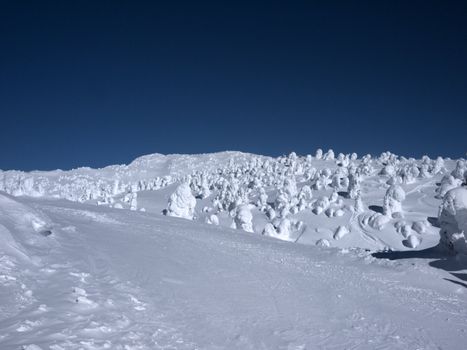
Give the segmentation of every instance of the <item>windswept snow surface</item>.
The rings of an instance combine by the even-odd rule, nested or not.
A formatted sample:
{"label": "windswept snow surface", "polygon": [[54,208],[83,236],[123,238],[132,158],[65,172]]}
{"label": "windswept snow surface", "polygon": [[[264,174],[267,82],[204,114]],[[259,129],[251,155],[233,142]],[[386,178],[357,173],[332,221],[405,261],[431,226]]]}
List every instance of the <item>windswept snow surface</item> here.
{"label": "windswept snow surface", "polygon": [[[447,193],[456,193],[467,184],[466,161],[437,158],[407,159],[386,152],[377,157],[338,154],[318,150],[315,156],[298,157],[294,152],[288,156],[273,158],[235,152],[198,155],[150,155],[141,157],[129,164],[96,169],[84,168],[67,171],[36,172],[0,171],[0,349],[52,349],[381,349],[465,349],[467,342],[467,257],[458,249],[441,249],[439,231],[450,223],[440,205],[448,203]],[[457,242],[465,242],[465,216],[456,214],[456,224],[449,227]],[[184,200],[173,201],[182,183]],[[174,208],[185,216],[193,221],[171,216]]]}
{"label": "windswept snow surface", "polygon": [[[0,286],[0,349],[464,349],[467,338],[467,288],[446,271],[429,266],[428,262],[437,262],[433,257],[392,261],[374,258],[367,251],[328,249],[285,242],[236,230],[153,214],[74,203],[62,200],[15,199],[3,194],[0,198],[1,245]],[[48,236],[40,234],[45,226],[53,232]],[[35,221],[40,221],[42,226],[34,229]]]}

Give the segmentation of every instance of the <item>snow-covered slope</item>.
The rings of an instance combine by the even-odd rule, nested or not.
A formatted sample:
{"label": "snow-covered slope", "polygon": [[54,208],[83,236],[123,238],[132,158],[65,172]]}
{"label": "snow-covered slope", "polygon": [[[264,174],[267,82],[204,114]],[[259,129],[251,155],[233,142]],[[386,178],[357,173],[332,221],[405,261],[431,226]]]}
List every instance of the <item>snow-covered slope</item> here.
{"label": "snow-covered slope", "polygon": [[[0,214],[2,229],[0,287],[0,349],[335,349],[463,349],[467,338],[467,289],[447,271],[429,266],[438,263],[436,257],[393,261],[375,258],[367,251],[327,249],[290,243],[226,228],[152,214],[101,207],[58,200],[33,199],[14,199],[2,194]],[[13,245],[19,247],[21,254],[7,248]],[[6,232],[12,244],[3,244]],[[40,234],[45,226],[51,235]]]}
{"label": "snow-covered slope", "polygon": [[464,159],[407,159],[386,152],[377,157],[317,151],[314,156],[287,156],[274,158],[236,152],[195,155],[146,155],[127,165],[110,166],[102,169],[81,168],[68,171],[34,172],[0,171],[0,349],[312,349],[464,349],[467,342],[467,257],[465,188],[467,172]]}
{"label": "snow-covered slope", "polygon": [[307,244],[316,244],[343,248],[352,247],[401,250],[429,248],[439,241],[438,212],[443,196],[448,190],[459,186],[464,182],[467,172],[464,160],[455,161],[448,159],[408,159],[386,152],[377,157],[365,156],[359,159],[356,154],[337,155],[331,150],[324,153],[319,149],[314,156],[300,157],[293,153],[285,157],[272,158],[237,152],[227,152],[198,155],[167,155],[153,154],[138,158],[128,165],[111,166],[101,169],[81,168],[69,171],[36,172],[0,171],[0,189],[14,196],[57,198],[118,208],[141,210],[156,214],[164,212],[172,216],[169,201],[180,185],[189,186],[197,202],[187,196],[175,206],[195,204],[193,208],[177,208],[180,213],[190,213],[190,219],[233,227],[286,240]]}

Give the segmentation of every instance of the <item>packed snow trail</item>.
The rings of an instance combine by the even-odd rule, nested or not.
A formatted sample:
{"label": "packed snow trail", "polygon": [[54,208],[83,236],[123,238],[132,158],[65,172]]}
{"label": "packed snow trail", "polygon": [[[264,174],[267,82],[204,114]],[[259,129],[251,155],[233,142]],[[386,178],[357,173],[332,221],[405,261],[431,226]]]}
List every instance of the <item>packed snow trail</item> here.
{"label": "packed snow trail", "polygon": [[[365,251],[343,251],[291,244],[247,233],[158,215],[92,206],[63,201],[19,199],[14,209],[20,212],[30,210],[49,219],[53,234],[47,237],[12,226],[8,229],[31,261],[24,261],[8,251],[2,257],[2,273],[0,298],[11,304],[0,311],[0,349],[36,349],[32,345],[45,349],[367,349],[464,349],[467,339],[467,288],[444,279],[453,278],[448,272],[430,267],[427,259],[400,260],[393,262],[373,258]],[[28,234],[44,242],[36,246],[26,245]]]}

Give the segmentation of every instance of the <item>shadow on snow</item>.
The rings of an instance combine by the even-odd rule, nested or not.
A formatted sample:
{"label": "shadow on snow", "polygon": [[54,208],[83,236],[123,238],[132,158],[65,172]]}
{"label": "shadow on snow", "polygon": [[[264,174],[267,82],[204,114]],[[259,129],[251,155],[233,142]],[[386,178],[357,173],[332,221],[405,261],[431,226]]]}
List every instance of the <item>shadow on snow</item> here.
{"label": "shadow on snow", "polygon": [[386,251],[373,253],[372,256],[379,259],[397,260],[412,259],[434,259],[428,263],[432,267],[444,270],[450,273],[454,277],[461,281],[445,278],[443,279],[464,287],[467,288],[467,283],[461,282],[463,281],[467,281],[467,273],[461,273],[457,272],[467,269],[467,262],[458,260],[455,255],[447,253],[444,249],[438,246],[434,246],[423,250],[415,251]]}

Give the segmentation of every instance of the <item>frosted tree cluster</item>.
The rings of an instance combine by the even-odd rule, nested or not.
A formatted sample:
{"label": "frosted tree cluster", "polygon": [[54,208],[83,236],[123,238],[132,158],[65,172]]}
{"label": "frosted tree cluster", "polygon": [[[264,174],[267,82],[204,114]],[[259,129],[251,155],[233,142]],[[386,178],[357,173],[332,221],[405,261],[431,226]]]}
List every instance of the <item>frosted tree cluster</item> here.
{"label": "frosted tree cluster", "polygon": [[[15,196],[28,196],[60,198],[116,208],[134,210],[144,210],[140,205],[152,196],[141,192],[156,191],[171,188],[172,193],[162,190],[164,198],[168,198],[167,205],[160,208],[169,216],[198,220],[213,225],[224,225],[247,232],[261,234],[288,240],[298,239],[303,232],[310,234],[314,220],[332,228],[321,241],[333,245],[339,243],[347,234],[351,235],[357,224],[360,229],[387,231],[391,229],[404,240],[404,246],[414,248],[419,245],[428,226],[406,218],[411,216],[410,212],[404,212],[406,194],[421,193],[427,185],[437,189],[432,195],[440,201],[452,190],[465,185],[467,173],[465,159],[454,160],[424,156],[420,159],[406,158],[386,151],[379,156],[367,155],[360,158],[356,153],[335,153],[332,149],[326,150],[319,149],[312,155],[299,156],[295,152],[275,158],[226,152],[220,158],[203,156],[204,163],[196,163],[197,156],[174,156],[169,162],[161,164],[158,156],[142,157],[128,166],[115,166],[99,170],[83,168],[67,172],[57,171],[47,175],[41,172],[0,171],[0,190]],[[171,175],[154,176],[159,170]]]}

